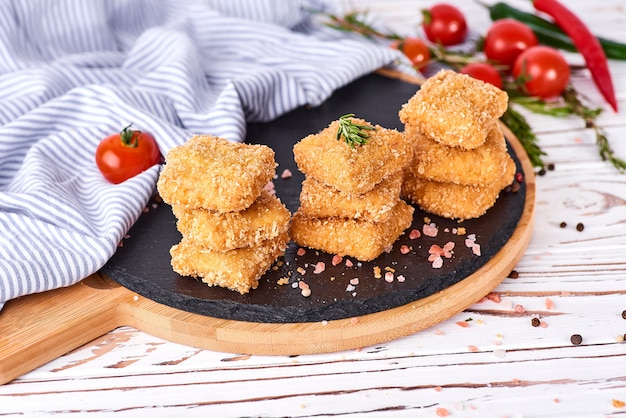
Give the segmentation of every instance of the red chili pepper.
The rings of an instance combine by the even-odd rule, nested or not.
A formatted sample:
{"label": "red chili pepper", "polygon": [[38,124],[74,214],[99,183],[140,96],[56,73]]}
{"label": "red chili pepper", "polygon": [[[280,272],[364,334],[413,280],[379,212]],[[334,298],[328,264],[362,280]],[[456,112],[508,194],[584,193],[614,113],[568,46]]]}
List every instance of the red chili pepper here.
{"label": "red chili pepper", "polygon": [[578,50],[584,58],[588,68],[597,87],[607,101],[616,112],[618,111],[617,102],[605,52],[597,38],[591,32],[581,19],[557,0],[534,0],[533,3],[535,8],[539,11],[546,13],[552,17],[557,25],[569,36]]}

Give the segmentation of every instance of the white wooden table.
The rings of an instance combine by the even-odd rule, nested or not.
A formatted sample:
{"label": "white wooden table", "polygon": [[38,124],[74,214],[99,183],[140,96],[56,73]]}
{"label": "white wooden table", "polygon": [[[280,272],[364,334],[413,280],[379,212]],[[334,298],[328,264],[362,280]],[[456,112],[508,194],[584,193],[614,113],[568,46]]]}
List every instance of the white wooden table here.
{"label": "white wooden table", "polygon": [[[427,330],[389,343],[346,352],[290,357],[248,356],[207,351],[165,341],[128,327],[119,328],[7,384],[0,387],[0,416],[262,416],[395,416],[524,417],[614,417],[626,414],[626,320],[622,316],[626,306],[626,176],[599,159],[592,133],[576,118],[560,119],[531,115],[527,116],[556,170],[538,177],[534,237],[517,267],[518,279],[505,279],[493,294],[500,298],[476,303],[471,308]],[[626,4],[623,0],[583,1],[567,1],[597,34],[626,42]],[[398,33],[410,33],[420,21],[419,9],[432,3],[424,0],[338,1],[343,6],[365,8]],[[610,62],[621,111],[618,115],[607,109],[600,120],[619,156],[626,158],[626,62]],[[490,21],[484,8],[470,1],[458,2],[473,27],[486,28]],[[602,101],[586,73],[574,76],[575,87],[601,105]],[[584,338],[579,346],[569,341],[574,333]],[[514,6],[529,8],[529,1],[512,0]],[[533,328],[531,318],[540,316],[542,325]],[[576,229],[577,223],[585,224],[583,232]],[[580,57],[567,55],[574,63]]]}

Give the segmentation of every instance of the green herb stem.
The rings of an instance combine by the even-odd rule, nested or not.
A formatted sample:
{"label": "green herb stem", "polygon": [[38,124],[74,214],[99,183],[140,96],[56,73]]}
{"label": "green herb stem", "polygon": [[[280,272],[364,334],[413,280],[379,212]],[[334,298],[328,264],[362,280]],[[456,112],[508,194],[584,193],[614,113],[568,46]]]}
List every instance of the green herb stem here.
{"label": "green herb stem", "polygon": [[375,130],[375,127],[368,125],[354,123],[353,119],[355,115],[353,114],[345,114],[339,118],[339,127],[337,132],[336,139],[340,140],[342,136],[347,144],[354,149],[357,145],[361,146],[366,144],[370,134],[364,131]]}

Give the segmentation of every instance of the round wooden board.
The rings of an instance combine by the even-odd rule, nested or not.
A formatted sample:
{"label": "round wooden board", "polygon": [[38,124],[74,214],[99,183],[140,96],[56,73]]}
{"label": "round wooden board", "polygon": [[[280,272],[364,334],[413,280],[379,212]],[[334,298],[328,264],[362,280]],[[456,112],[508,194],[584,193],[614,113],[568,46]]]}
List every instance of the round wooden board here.
{"label": "round wooden board", "polygon": [[119,326],[129,326],[170,341],[210,350],[242,354],[267,355],[289,355],[310,354],[348,350],[385,342],[418,332],[445,320],[469,307],[496,287],[511,271],[522,256],[532,237],[535,200],[535,180],[532,166],[521,144],[508,128],[502,124],[503,131],[520,162],[525,179],[526,193],[522,215],[511,237],[490,260],[471,275],[439,292],[399,307],[357,317],[318,322],[276,323],[247,322],[210,317],[169,307],[142,296],[97,273],[72,286],[27,296],[7,302],[0,314],[0,383],[5,383]]}

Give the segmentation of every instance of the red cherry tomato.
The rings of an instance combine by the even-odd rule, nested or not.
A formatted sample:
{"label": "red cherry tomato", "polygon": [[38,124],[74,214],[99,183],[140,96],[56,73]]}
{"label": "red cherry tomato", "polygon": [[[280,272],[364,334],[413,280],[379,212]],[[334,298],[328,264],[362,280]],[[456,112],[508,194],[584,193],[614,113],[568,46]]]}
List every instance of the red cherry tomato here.
{"label": "red cherry tomato", "polygon": [[483,48],[485,56],[489,59],[505,65],[512,66],[519,54],[528,48],[537,45],[538,41],[536,36],[530,27],[519,21],[512,19],[502,19],[494,22],[487,32],[485,39]]}
{"label": "red cherry tomato", "polygon": [[466,74],[474,78],[491,84],[500,89],[502,89],[502,79],[499,73],[496,68],[491,65],[487,63],[470,63],[462,68],[460,71],[461,73]]}
{"label": "red cherry tomato", "polygon": [[161,162],[161,155],[157,144],[154,138],[151,134],[142,131],[130,130],[130,124],[118,134],[112,135],[102,140],[96,149],[95,156],[96,163],[99,169],[105,178],[112,183],[117,184],[122,182],[136,175]]}
{"label": "red cherry tomato", "polygon": [[523,85],[526,92],[530,95],[545,99],[551,98],[557,96],[564,90],[568,83],[570,78],[570,69],[569,65],[561,53],[557,50],[551,47],[545,46],[535,46],[526,50],[519,56],[515,62],[512,73],[515,78],[524,81]]}
{"label": "red cherry tomato", "polygon": [[417,69],[421,69],[427,64],[431,57],[429,48],[420,38],[408,37],[401,40],[396,41],[391,44],[391,47],[399,50],[403,52]]}
{"label": "red cherry tomato", "polygon": [[440,3],[422,11],[423,17],[422,27],[429,41],[446,46],[458,44],[464,41],[467,35],[467,24],[464,14],[457,8],[450,4]]}

